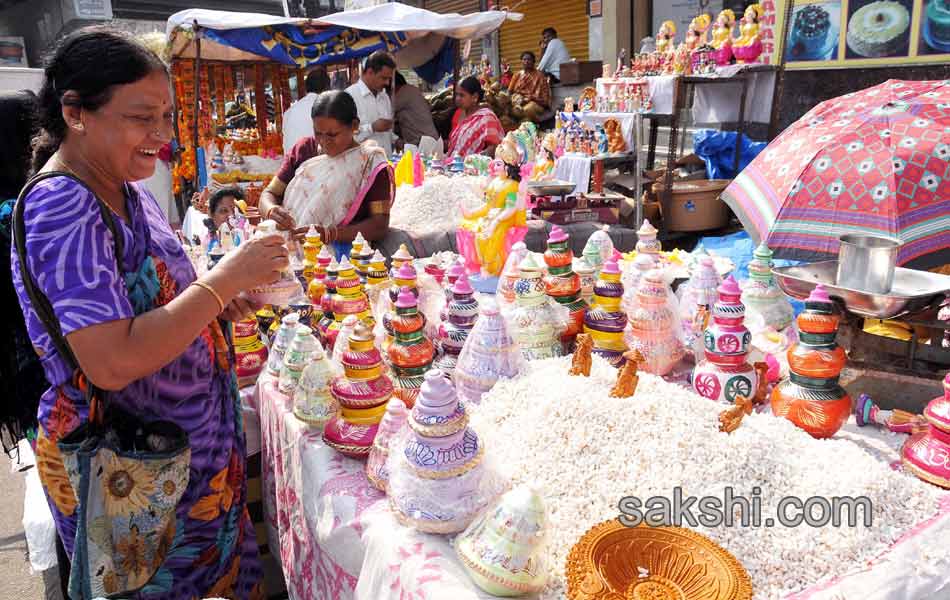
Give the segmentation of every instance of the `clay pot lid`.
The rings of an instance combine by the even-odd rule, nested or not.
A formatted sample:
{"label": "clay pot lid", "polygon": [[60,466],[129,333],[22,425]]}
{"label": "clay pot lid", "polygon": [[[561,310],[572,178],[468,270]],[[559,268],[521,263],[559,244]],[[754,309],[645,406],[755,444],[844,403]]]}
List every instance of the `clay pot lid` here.
{"label": "clay pot lid", "polygon": [[235,325],[235,337],[245,338],[258,335],[258,323],[255,317],[238,321]]}
{"label": "clay pot lid", "polygon": [[329,245],[326,244],[322,246],[320,251],[318,255],[318,262],[322,264],[328,265],[332,262],[333,256],[329,249]]}
{"label": "clay pot lid", "polygon": [[[735,557],[703,535],[684,528],[637,526],[629,529],[614,518],[595,526],[585,533],[570,551],[565,568],[569,600],[605,600],[637,598],[634,594],[641,587],[640,598],[680,600],[751,600],[753,594],[750,576]],[[641,567],[653,569],[643,577],[637,577]],[[642,595],[652,590],[661,595]]]}
{"label": "clay pot lid", "polygon": [[931,424],[944,431],[950,432],[950,372],[945,377],[943,382],[944,392],[944,396],[933,399],[925,408],[924,415]]}
{"label": "clay pot lid", "polygon": [[409,412],[404,403],[399,398],[393,397],[389,401],[384,415],[380,425],[379,433],[391,436],[397,432],[407,420]]}
{"label": "clay pot lid", "polygon": [[431,369],[425,374],[419,395],[412,410],[412,418],[416,423],[424,426],[435,425],[444,425],[465,417],[464,407],[460,405],[454,388],[443,372],[438,369]]}
{"label": "clay pot lid", "polygon": [[607,260],[603,267],[601,271],[602,274],[617,275],[621,273],[620,269],[619,269],[617,260],[613,256]]}
{"label": "clay pot lid", "polygon": [[552,228],[548,238],[548,243],[561,243],[567,241],[569,237],[563,229],[556,225],[555,224]]}
{"label": "clay pot lid", "polygon": [[456,295],[470,295],[474,293],[474,290],[471,286],[468,277],[464,273],[458,277],[458,278],[453,285],[452,292]]}
{"label": "clay pot lid", "polygon": [[299,323],[299,319],[300,317],[299,313],[293,312],[284,316],[281,320],[281,324],[289,328],[296,328]]}
{"label": "clay pot lid", "polygon": [[480,304],[480,312],[482,316],[491,317],[497,317],[500,313],[500,309],[494,297],[487,297],[482,300]]}
{"label": "clay pot lid", "polygon": [[595,269],[585,257],[579,259],[577,266],[574,269],[575,272],[579,274],[590,274],[594,273]]}
{"label": "clay pot lid", "polygon": [[400,290],[395,304],[396,308],[407,309],[417,307],[418,303],[416,297],[409,288],[404,286]]}
{"label": "clay pot lid", "polygon": [[412,263],[407,262],[400,267],[396,272],[395,277],[401,280],[416,280],[416,272],[415,268],[410,264]]}
{"label": "clay pot lid", "polygon": [[637,254],[636,258],[634,260],[634,266],[641,271],[648,271],[652,269],[656,266],[656,261],[652,254],[642,252]]}
{"label": "clay pot lid", "polygon": [[305,235],[305,240],[308,241],[315,240],[319,241],[321,239],[319,234],[317,231],[315,226],[311,224]]}
{"label": "clay pot lid", "polygon": [[522,278],[531,279],[541,277],[541,270],[531,254],[529,252],[519,265],[519,270]]}
{"label": "clay pot lid", "polygon": [[650,223],[648,219],[644,219],[643,223],[637,232],[638,238],[647,237],[654,237],[658,234],[658,230]]}
{"label": "clay pot lid", "polygon": [[352,243],[353,246],[359,246],[361,247],[367,243],[365,239],[360,231],[358,231]]}
{"label": "clay pot lid", "polygon": [[727,301],[730,299],[738,300],[741,295],[741,289],[733,276],[729,275],[718,288],[718,291],[721,299],[723,299],[724,303],[731,303]]}
{"label": "clay pot lid", "polygon": [[374,253],[371,259],[371,263],[376,263],[385,264],[385,258],[381,252],[377,249]]}
{"label": "clay pot lid", "polygon": [[410,254],[406,245],[401,243],[396,253],[393,254],[392,258],[395,260],[400,260],[411,261],[414,257]]}
{"label": "clay pot lid", "polygon": [[462,276],[466,274],[465,266],[461,259],[456,261],[448,268],[447,272],[447,276],[450,280],[455,281]]}

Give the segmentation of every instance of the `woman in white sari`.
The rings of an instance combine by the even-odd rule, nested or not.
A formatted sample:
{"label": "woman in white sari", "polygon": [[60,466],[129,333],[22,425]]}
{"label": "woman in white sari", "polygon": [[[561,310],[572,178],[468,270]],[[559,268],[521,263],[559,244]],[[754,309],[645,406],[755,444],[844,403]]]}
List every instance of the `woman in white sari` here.
{"label": "woman in white sari", "polygon": [[298,168],[278,203],[262,199],[261,212],[277,222],[281,229],[305,231],[311,224],[316,226],[324,241],[333,243],[337,254],[348,253],[352,241],[360,232],[367,241],[376,241],[384,238],[389,229],[389,213],[394,197],[393,171],[383,150],[373,142],[357,143],[354,137],[359,127],[356,104],[352,97],[344,91],[323,92],[316,100],[312,110],[315,137],[324,153],[304,161]]}

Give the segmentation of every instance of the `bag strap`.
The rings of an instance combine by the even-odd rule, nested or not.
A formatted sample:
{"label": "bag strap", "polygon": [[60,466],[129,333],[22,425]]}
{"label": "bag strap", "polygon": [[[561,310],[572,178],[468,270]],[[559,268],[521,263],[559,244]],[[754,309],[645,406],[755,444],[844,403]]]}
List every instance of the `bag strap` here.
{"label": "bag strap", "polygon": [[[68,172],[50,171],[38,174],[28,181],[21,192],[14,207],[13,236],[23,285],[34,311],[46,330],[54,347],[72,371],[81,371],[78,361],[65,339],[58,319],[48,299],[39,289],[29,270],[26,257],[25,206],[26,198],[37,184],[53,177],[66,177],[74,180],[91,192],[97,203],[102,218],[113,237],[116,261],[120,271],[124,252],[123,237],[117,228],[110,208],[78,178]],[[92,399],[100,398],[101,394],[94,393],[95,388],[86,380]],[[91,410],[90,420],[94,420],[94,415]]]}

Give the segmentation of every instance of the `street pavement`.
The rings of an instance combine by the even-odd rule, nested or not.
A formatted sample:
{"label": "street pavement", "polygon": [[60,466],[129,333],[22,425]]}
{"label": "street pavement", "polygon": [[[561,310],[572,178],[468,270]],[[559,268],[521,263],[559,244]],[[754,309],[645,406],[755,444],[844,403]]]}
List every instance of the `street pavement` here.
{"label": "street pavement", "polygon": [[22,523],[25,482],[25,474],[11,470],[11,461],[0,455],[0,599],[41,600],[45,598],[43,577],[39,574],[31,574],[28,559],[27,545]]}

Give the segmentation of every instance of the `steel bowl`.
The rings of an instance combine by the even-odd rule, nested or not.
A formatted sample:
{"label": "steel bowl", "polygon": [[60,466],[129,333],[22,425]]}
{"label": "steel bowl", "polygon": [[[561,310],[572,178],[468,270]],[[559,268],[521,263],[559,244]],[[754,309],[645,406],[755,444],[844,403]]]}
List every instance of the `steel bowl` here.
{"label": "steel bowl", "polygon": [[889,319],[928,308],[950,294],[950,276],[898,267],[894,269],[894,280],[889,292],[881,294],[852,289],[837,284],[838,261],[833,260],[795,266],[773,268],[772,271],[780,288],[788,295],[799,300],[806,300],[817,284],[822,284],[830,296],[841,300],[848,311],[868,318]]}
{"label": "steel bowl", "polygon": [[526,186],[529,193],[535,196],[565,196],[575,191],[576,185],[572,182],[557,180],[546,181],[530,182]]}

